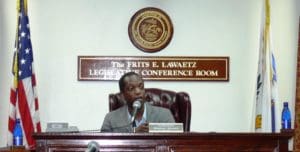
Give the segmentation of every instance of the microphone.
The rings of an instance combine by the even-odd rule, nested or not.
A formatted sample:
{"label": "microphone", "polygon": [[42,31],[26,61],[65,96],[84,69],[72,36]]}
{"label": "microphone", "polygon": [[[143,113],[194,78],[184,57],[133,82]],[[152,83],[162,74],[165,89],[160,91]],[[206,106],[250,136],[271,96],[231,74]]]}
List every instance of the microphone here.
{"label": "microphone", "polygon": [[131,119],[131,123],[133,123],[135,119],[136,115],[136,114],[139,108],[140,110],[141,106],[141,102],[139,100],[135,100],[133,103],[133,113]]}
{"label": "microphone", "polygon": [[99,144],[98,143],[94,141],[90,141],[88,144],[87,149],[86,148],[85,152],[98,152],[99,150]]}

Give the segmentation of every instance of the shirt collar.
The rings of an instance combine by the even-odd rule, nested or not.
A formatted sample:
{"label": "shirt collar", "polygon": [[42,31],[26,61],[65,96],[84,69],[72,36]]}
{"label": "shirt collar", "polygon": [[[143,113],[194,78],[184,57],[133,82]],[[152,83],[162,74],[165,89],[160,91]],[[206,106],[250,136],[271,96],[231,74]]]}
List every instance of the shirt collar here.
{"label": "shirt collar", "polygon": [[[136,127],[137,127],[144,123],[146,123],[147,117],[147,112],[146,108],[147,110],[146,105],[144,102],[143,107],[144,105],[144,110],[142,118],[140,121],[136,120],[135,119]],[[128,118],[130,122],[132,116],[131,115],[128,110],[128,109],[127,107]]]}

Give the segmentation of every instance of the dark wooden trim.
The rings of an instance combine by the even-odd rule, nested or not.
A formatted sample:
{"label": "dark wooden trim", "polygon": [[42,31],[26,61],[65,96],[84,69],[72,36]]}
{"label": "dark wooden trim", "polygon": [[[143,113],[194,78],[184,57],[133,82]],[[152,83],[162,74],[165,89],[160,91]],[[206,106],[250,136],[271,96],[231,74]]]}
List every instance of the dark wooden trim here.
{"label": "dark wooden trim", "polygon": [[41,152],[58,151],[83,151],[87,148],[87,144],[92,141],[97,142],[100,146],[100,151],[141,151],[164,151],[162,152],[171,151],[242,151],[272,151],[276,149],[280,149],[280,152],[284,152],[288,151],[288,140],[293,136],[293,132],[277,133],[202,133],[186,132],[184,133],[142,133],[138,134],[128,133],[42,133],[32,135],[36,139],[37,145],[36,150]]}
{"label": "dark wooden trim", "polygon": [[[300,123],[300,16],[299,19],[299,23],[298,40],[298,47],[297,64],[296,81],[296,90],[295,113],[295,131],[294,146],[294,150],[296,151],[300,151],[300,127],[299,129]],[[296,127],[297,126],[299,127]]]}

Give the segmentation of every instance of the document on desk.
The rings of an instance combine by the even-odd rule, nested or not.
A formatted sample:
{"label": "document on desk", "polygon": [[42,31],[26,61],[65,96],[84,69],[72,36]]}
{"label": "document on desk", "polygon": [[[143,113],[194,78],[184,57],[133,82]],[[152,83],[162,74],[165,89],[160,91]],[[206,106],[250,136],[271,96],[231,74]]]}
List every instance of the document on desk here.
{"label": "document on desk", "polygon": [[182,133],[183,131],[183,123],[149,123],[149,133]]}

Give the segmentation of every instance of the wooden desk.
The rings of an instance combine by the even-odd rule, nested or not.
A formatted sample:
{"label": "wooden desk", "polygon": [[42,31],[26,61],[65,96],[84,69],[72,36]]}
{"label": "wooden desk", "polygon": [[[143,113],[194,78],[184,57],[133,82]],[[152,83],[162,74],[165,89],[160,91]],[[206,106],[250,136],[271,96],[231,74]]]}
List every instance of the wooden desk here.
{"label": "wooden desk", "polygon": [[26,151],[25,147],[26,146],[11,146],[7,147],[0,147],[0,152],[31,152],[27,150]]}
{"label": "wooden desk", "polygon": [[244,151],[259,152],[274,151],[277,147],[280,152],[288,152],[288,140],[293,136],[293,132],[281,133],[197,133],[187,132],[185,133],[145,133],[141,134],[125,133],[44,133],[34,134],[33,136],[36,140],[37,144],[36,151],[41,152],[52,152],[57,151],[61,152],[68,151],[85,151],[89,142],[92,141],[99,143],[100,147],[100,151],[130,151],[155,152],[153,151],[162,152],[171,152],[176,151],[193,152],[230,151],[240,152]]}

